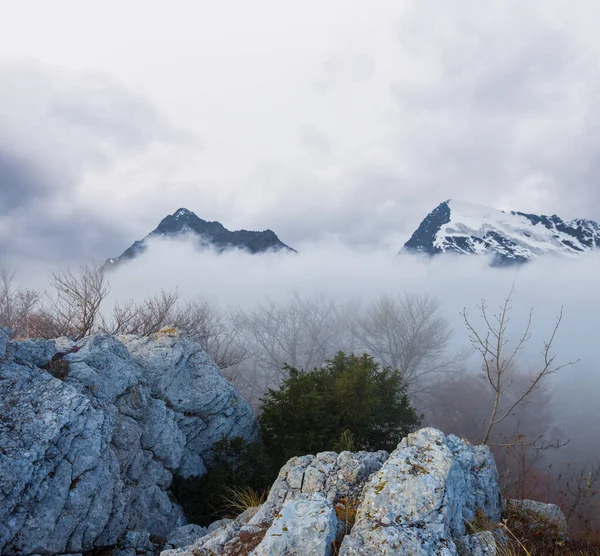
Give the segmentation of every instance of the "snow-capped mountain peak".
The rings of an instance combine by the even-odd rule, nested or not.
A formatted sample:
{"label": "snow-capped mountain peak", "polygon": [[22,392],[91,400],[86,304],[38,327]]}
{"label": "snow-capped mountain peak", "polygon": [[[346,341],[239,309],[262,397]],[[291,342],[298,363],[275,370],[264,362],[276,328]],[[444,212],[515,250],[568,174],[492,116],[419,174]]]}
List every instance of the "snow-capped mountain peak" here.
{"label": "snow-capped mountain peak", "polygon": [[525,262],[547,253],[552,253],[572,257],[600,245],[600,226],[594,221],[580,219],[565,221],[555,215],[549,216],[529,214],[512,211],[508,212],[480,205],[450,199],[442,203],[427,216],[403,248],[404,251],[420,252],[432,255],[447,252],[463,254],[493,254],[495,264],[505,264],[513,262]]}

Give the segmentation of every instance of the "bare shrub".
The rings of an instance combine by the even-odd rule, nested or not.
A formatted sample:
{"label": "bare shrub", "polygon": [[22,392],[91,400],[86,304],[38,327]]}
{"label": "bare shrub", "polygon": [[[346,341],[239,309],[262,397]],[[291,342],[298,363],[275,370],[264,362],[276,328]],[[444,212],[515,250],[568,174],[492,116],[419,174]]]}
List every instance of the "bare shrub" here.
{"label": "bare shrub", "polygon": [[557,364],[555,355],[550,352],[562,319],[562,308],[548,341],[544,341],[542,353],[543,360],[535,371],[531,373],[525,387],[516,394],[513,387],[516,383],[516,358],[531,337],[532,311],[530,311],[528,320],[523,332],[513,347],[508,349],[507,328],[510,319],[511,303],[514,292],[514,285],[497,313],[491,319],[484,299],[478,308],[484,324],[481,331],[477,330],[468,317],[465,308],[461,314],[470,335],[470,341],[476,351],[481,355],[483,372],[494,398],[481,443],[487,444],[495,427],[509,417],[516,408],[526,403],[531,394],[536,391],[548,376],[576,362]]}
{"label": "bare shrub", "polygon": [[110,287],[105,278],[104,268],[87,265],[82,265],[76,272],[69,269],[62,269],[52,272],[50,284],[54,290],[54,296],[49,296],[50,313],[53,319],[55,336],[67,336],[73,339],[78,340],[90,334],[94,331],[102,302],[110,291]]}
{"label": "bare shrub", "polygon": [[5,327],[12,330],[14,336],[18,338],[28,338],[32,336],[36,336],[36,331],[32,324],[32,317],[39,308],[41,299],[41,295],[37,290],[31,289],[18,288],[15,284],[16,275],[15,271],[6,266],[0,266],[0,326]]}
{"label": "bare shrub", "polygon": [[155,333],[167,326],[176,327],[199,342],[219,367],[225,369],[243,361],[246,356],[246,351],[236,340],[238,334],[231,321],[211,302],[200,297],[193,300],[180,300],[177,291],[162,291],[139,303],[130,300],[121,304],[115,303],[112,311],[107,317],[101,316],[99,328],[102,332],[114,334],[132,334],[147,336]]}
{"label": "bare shrub", "polygon": [[233,328],[238,331],[240,340],[248,355],[247,361],[231,369],[230,377],[252,405],[256,406],[267,388],[278,388],[281,382],[288,375],[284,365],[308,370],[320,367],[343,347],[347,336],[343,309],[335,298],[324,296],[307,297],[294,292],[286,303],[276,304],[271,301],[258,304],[250,311],[235,310]]}

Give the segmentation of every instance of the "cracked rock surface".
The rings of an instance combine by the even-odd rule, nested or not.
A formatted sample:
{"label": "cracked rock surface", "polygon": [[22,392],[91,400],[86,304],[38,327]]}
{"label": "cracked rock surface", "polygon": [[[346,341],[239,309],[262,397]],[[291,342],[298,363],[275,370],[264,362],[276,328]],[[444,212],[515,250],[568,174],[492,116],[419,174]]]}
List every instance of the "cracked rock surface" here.
{"label": "cracked rock surface", "polygon": [[99,547],[116,545],[133,534],[163,537],[186,522],[181,509],[168,492],[175,472],[188,477],[203,475],[212,463],[212,446],[224,435],[255,439],[259,429],[251,409],[198,344],[174,332],[161,332],[149,337],[97,335],[74,343],[66,339],[9,342],[6,332],[0,329],[0,553],[41,554],[77,553]]}
{"label": "cracked rock surface", "polygon": [[[245,554],[279,556],[288,554],[359,555],[371,554],[402,555],[455,556],[459,554],[459,546],[483,546],[484,535],[477,538],[466,536],[465,523],[474,519],[476,512],[495,523],[501,518],[502,503],[495,462],[489,449],[483,446],[474,446],[452,435],[446,435],[434,428],[425,428],[407,436],[390,455],[385,452],[343,452],[339,454],[331,452],[293,458],[281,469],[266,501],[245,526],[234,521],[215,529],[188,547],[164,553],[164,556],[196,556]],[[340,503],[352,508],[356,518],[342,523],[348,514],[335,511]],[[246,537],[252,541],[252,531],[260,542],[244,552],[238,550]]]}
{"label": "cracked rock surface", "polygon": [[447,436],[434,428],[425,428],[404,438],[379,471],[371,476],[364,489],[364,497],[358,509],[355,523],[350,534],[345,537],[339,553],[346,556],[364,554],[457,555],[455,540],[465,536],[465,523],[473,521],[477,510],[491,522],[500,520],[502,503],[495,462],[489,448],[482,446],[473,446],[452,435]]}

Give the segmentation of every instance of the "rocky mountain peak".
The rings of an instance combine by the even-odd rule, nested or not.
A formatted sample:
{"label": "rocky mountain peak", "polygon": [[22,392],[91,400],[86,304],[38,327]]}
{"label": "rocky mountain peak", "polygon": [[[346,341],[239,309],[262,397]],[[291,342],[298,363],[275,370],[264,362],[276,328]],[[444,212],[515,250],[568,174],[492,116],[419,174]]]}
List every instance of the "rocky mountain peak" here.
{"label": "rocky mountain peak", "polygon": [[512,211],[508,212],[481,205],[450,199],[443,202],[427,215],[401,251],[434,255],[442,253],[451,253],[475,255],[487,254],[493,256],[493,264],[501,265],[526,262],[545,254],[552,254],[572,257],[600,246],[600,225],[591,220],[579,219],[565,221],[556,215],[548,216]]}

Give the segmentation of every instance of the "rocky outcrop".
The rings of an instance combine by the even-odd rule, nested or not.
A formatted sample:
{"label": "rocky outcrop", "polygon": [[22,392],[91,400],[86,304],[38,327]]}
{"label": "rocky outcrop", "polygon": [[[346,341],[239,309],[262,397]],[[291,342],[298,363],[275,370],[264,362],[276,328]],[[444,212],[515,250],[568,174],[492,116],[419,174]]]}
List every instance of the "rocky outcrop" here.
{"label": "rocky outcrop", "polygon": [[365,486],[364,495],[358,510],[355,524],[350,534],[345,537],[339,554],[348,555],[373,554],[450,555],[457,554],[455,541],[465,535],[465,523],[473,521],[477,512],[489,521],[500,521],[502,503],[495,462],[488,447],[474,447],[454,436],[446,436],[438,430],[427,428],[406,437],[378,472],[373,475]]}
{"label": "rocky outcrop", "polygon": [[533,534],[548,534],[549,531],[558,538],[566,539],[568,536],[568,526],[566,518],[564,514],[560,508],[554,504],[544,503],[531,500],[519,500],[509,499],[507,502],[507,507],[513,519],[524,524]]}
{"label": "rocky outcrop", "polygon": [[[493,457],[487,447],[473,446],[452,435],[447,436],[435,429],[425,428],[404,439],[393,453],[343,452],[339,455],[331,452],[293,458],[282,468],[266,502],[244,526],[232,521],[196,541],[192,546],[168,553],[172,556],[251,553],[255,555],[314,554],[330,555],[334,550],[341,555],[386,554],[427,555],[457,555],[464,546],[476,548],[483,554],[491,553],[487,543],[493,540],[492,534],[468,535],[465,525],[477,516],[491,522],[499,522],[503,502],[499,491],[497,471]],[[252,541],[243,552],[236,551],[245,538]]]}
{"label": "rocky outcrop", "polygon": [[165,536],[186,523],[183,513],[168,491],[175,472],[187,477],[203,475],[212,462],[212,445],[224,435],[255,439],[258,425],[250,408],[197,343],[180,336],[175,330],[166,330],[147,338],[100,335],[74,343],[66,339],[9,342],[6,332],[0,330],[0,554],[53,554],[81,552],[97,547],[118,545],[135,553],[136,547],[151,550],[148,541]]}
{"label": "rocky outcrop", "polygon": [[356,504],[366,482],[372,474],[380,469],[389,456],[386,451],[353,453],[345,451],[339,454],[328,452],[292,458],[281,469],[277,479],[270,490],[267,500],[252,519],[251,523],[257,525],[271,522],[274,516],[278,515],[284,505],[294,501],[304,494],[322,493],[332,503],[336,503],[343,499]]}

